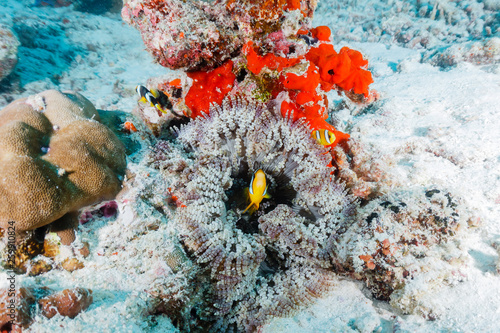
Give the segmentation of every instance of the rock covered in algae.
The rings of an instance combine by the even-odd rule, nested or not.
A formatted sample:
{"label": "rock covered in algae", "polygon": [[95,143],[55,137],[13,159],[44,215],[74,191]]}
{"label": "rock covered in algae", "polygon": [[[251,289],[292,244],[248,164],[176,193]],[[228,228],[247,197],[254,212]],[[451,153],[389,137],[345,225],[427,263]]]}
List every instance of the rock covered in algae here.
{"label": "rock covered in algae", "polygon": [[439,314],[432,307],[428,297],[442,283],[453,284],[465,278],[461,270],[467,262],[467,254],[460,244],[470,216],[458,198],[454,198],[450,193],[436,188],[399,191],[388,194],[371,201],[358,211],[357,222],[348,228],[344,234],[337,236],[338,240],[335,245],[336,258],[350,276],[363,280],[376,298],[389,301],[391,305],[405,313],[419,314],[429,319],[435,319]]}
{"label": "rock covered in algae", "polygon": [[58,314],[71,318],[76,317],[81,312],[87,309],[93,303],[92,291],[84,288],[75,288],[73,289],[66,289],[43,298],[38,301],[42,314],[48,318],[51,318]]}
{"label": "rock covered in algae", "polygon": [[139,29],[147,48],[161,65],[173,69],[183,68],[189,71],[194,70],[207,70],[218,66],[235,55],[247,40],[255,40],[266,37],[274,32],[283,31],[288,35],[295,34],[300,27],[309,25],[316,5],[316,1],[303,0],[297,1],[276,0],[272,1],[258,1],[234,0],[207,2],[190,0],[186,1],[172,0],[159,1],[155,0],[126,0],[122,12],[122,16],[125,21]]}

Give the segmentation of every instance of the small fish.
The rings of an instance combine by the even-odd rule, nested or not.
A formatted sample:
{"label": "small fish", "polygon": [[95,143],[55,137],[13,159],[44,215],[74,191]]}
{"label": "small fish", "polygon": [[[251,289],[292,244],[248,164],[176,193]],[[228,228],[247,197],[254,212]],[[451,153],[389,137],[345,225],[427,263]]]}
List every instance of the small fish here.
{"label": "small fish", "polygon": [[302,39],[306,42],[306,44],[310,46],[315,44],[319,41],[318,38],[316,38],[306,35],[304,35],[302,34],[297,36]]}
{"label": "small fish", "polygon": [[123,126],[125,130],[125,131],[130,132],[137,132],[137,130],[135,126],[132,122],[128,121],[126,121],[123,125]]}
{"label": "small fish", "polygon": [[255,207],[251,212],[258,210],[260,202],[265,198],[270,198],[270,196],[267,192],[268,186],[266,180],[266,174],[260,169],[254,173],[250,182],[250,185],[248,189],[249,197],[251,202],[243,212],[244,214],[248,210],[253,206]]}
{"label": "small fish", "polygon": [[326,129],[321,129],[317,130],[314,130],[311,135],[319,144],[326,146],[333,144],[336,138],[334,133],[333,133]]}
{"label": "small fish", "polygon": [[165,109],[171,109],[172,105],[167,95],[160,91],[151,91],[141,85],[137,85],[136,90],[137,94],[141,97],[140,101],[145,103],[149,102],[152,106],[156,108],[163,113],[167,113]]}

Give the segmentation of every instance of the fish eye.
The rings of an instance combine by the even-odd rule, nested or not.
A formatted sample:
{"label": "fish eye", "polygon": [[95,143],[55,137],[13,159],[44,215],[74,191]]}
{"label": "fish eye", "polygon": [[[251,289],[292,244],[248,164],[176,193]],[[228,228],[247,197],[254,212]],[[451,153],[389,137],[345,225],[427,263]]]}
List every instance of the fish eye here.
{"label": "fish eye", "polygon": [[330,132],[329,131],[329,135],[331,143],[333,143],[335,141],[336,137],[334,133]]}

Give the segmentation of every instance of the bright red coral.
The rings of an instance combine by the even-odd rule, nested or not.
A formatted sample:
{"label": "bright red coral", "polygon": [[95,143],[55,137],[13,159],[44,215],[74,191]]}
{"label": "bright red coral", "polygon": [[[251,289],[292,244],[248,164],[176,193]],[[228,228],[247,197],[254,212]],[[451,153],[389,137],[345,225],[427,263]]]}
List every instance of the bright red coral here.
{"label": "bright red coral", "polygon": [[310,30],[313,36],[314,37],[321,41],[329,41],[331,35],[331,31],[329,27],[325,26],[319,26]]}
{"label": "bright red coral", "polygon": [[188,77],[193,78],[193,83],[185,98],[185,102],[191,111],[191,117],[195,118],[203,112],[208,114],[211,103],[216,103],[220,105],[227,94],[233,87],[236,76],[232,71],[233,65],[233,61],[229,60],[221,66],[211,71],[206,72],[202,71],[187,73]]}
{"label": "bright red coral", "polygon": [[366,97],[369,95],[368,86],[375,81],[373,81],[371,73],[363,68],[366,68],[368,64],[368,61],[364,59],[362,55],[359,51],[353,50],[347,47],[343,47],[339,54],[346,54],[350,59],[350,66],[348,75],[342,82],[338,83],[338,86],[347,91],[352,90],[357,94],[362,94]]}
{"label": "bright red coral", "polygon": [[293,119],[296,120],[302,117],[311,118],[321,116],[326,109],[319,104],[324,99],[315,91],[320,81],[320,76],[315,65],[310,64],[306,72],[302,75],[291,73],[282,74],[280,78],[280,83],[288,92],[289,97],[292,102],[282,102],[282,115],[286,116],[287,112],[291,115],[293,110]]}
{"label": "bright red coral", "polygon": [[347,47],[343,47],[339,53],[336,52],[331,44],[320,44],[319,46],[310,50],[306,55],[306,59],[312,62],[319,67],[320,76],[322,81],[321,86],[322,90],[329,91],[335,85],[347,91],[353,90],[357,94],[363,94],[366,98],[369,94],[368,85],[374,82],[370,72],[364,69],[368,65],[368,61],[364,59],[359,51],[353,50]]}
{"label": "bright red coral", "polygon": [[287,73],[281,76],[280,80],[285,88],[291,89],[311,92],[315,90],[318,85],[320,81],[320,76],[317,69],[314,65],[309,65],[307,70],[304,74],[300,76],[296,74],[292,73]]}
{"label": "bright red coral", "polygon": [[266,54],[265,56],[261,56],[254,50],[252,40],[243,46],[242,53],[246,55],[247,61],[247,67],[253,74],[258,75],[264,67],[266,67],[272,70],[276,70],[281,71],[285,68],[292,66],[296,64],[300,61],[300,58],[293,58],[289,59],[285,57],[280,57],[275,55],[271,53]]}
{"label": "bright red coral", "polygon": [[[350,136],[337,130],[326,121],[328,101],[325,94],[333,88],[345,92],[348,97],[356,101],[370,96],[368,87],[373,81],[371,73],[365,69],[368,64],[360,52],[344,47],[337,53],[330,42],[331,32],[328,27],[320,26],[309,31],[301,29],[298,34],[311,36],[319,41],[305,55],[294,58],[289,58],[276,55],[264,43],[260,46],[269,52],[264,55],[259,54],[259,49],[255,47],[253,41],[248,41],[241,50],[246,59],[246,68],[263,82],[262,88],[271,93],[272,97],[281,99],[281,114],[285,117],[291,117],[294,121],[305,117],[311,130],[326,129],[335,134],[335,141],[329,147],[345,144]],[[193,79],[193,84],[185,99],[186,104],[191,110],[191,117],[195,118],[203,112],[208,113],[211,102],[221,104],[222,100],[233,87],[236,77],[232,72],[233,62],[228,60],[224,65],[210,72],[196,72],[188,73],[189,77]],[[278,50],[287,51],[293,43],[286,40],[282,32],[278,31],[268,35],[269,41],[284,43]],[[287,9],[300,9],[300,1],[287,1]],[[273,72],[269,77],[260,75],[264,67]],[[302,74],[296,73],[302,69]]]}
{"label": "bright red coral", "polygon": [[287,0],[287,3],[284,8],[286,10],[294,10],[299,9],[301,8],[301,4],[300,0]]}

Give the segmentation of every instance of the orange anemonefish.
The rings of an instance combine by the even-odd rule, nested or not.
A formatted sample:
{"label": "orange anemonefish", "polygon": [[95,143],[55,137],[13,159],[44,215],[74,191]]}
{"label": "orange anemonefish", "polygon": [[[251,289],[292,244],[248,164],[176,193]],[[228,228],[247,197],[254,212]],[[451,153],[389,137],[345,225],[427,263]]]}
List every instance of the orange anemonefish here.
{"label": "orange anemonefish", "polygon": [[250,185],[248,189],[249,198],[251,202],[248,206],[243,212],[244,214],[248,210],[253,206],[255,207],[251,211],[251,213],[256,210],[258,210],[260,202],[265,198],[270,198],[270,196],[267,192],[268,186],[266,180],[266,174],[260,169],[254,173],[250,182]]}
{"label": "orange anemonefish", "polygon": [[156,108],[163,113],[167,113],[164,108],[170,109],[172,108],[172,104],[168,98],[168,96],[161,91],[152,90],[152,92],[145,87],[141,85],[137,85],[136,90],[137,94],[141,97],[139,101],[144,102],[149,102],[152,106]]}
{"label": "orange anemonefish", "polygon": [[330,145],[334,143],[336,138],[334,133],[333,133],[326,129],[320,129],[318,130],[314,130],[311,134],[312,137],[320,144],[326,146]]}

